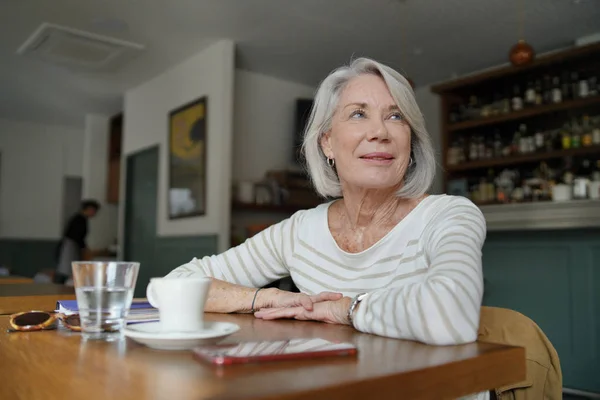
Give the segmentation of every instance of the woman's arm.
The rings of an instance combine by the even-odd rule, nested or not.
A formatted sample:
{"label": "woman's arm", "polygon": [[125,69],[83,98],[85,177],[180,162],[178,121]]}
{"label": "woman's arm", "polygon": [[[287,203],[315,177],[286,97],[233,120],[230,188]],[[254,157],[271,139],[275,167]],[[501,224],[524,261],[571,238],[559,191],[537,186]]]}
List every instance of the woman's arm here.
{"label": "woman's arm", "polygon": [[[256,293],[258,288],[289,275],[287,262],[293,251],[294,246],[293,239],[296,227],[303,215],[304,211],[299,211],[289,218],[264,230],[241,244],[218,255],[208,256],[199,259],[195,258],[170,272],[165,278],[176,278],[198,276],[213,278],[205,308],[206,312],[251,312],[252,302],[256,294],[254,309],[273,307],[301,306],[311,310],[313,302],[339,299],[341,295],[326,292],[313,296],[282,291],[274,288],[264,289]],[[153,298],[150,284],[147,289],[147,297],[152,304]]]}
{"label": "woman's arm", "polygon": [[384,289],[371,292],[360,304],[354,315],[354,326],[361,331],[391,337],[414,340],[435,345],[459,344],[476,341],[483,292],[482,257],[482,248],[486,234],[486,222],[479,208],[466,199],[458,198],[438,217],[439,221],[433,224],[427,236],[426,254],[430,263],[425,281],[401,287]]}

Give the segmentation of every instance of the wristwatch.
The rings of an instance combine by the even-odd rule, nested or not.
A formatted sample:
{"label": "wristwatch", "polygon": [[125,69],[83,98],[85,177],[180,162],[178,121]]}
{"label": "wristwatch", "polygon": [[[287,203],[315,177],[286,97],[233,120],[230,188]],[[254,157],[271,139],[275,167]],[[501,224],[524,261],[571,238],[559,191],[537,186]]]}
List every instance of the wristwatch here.
{"label": "wristwatch", "polygon": [[358,305],[368,294],[369,293],[360,293],[354,297],[352,302],[348,310],[348,312],[347,316],[351,326],[354,326],[353,317],[353,313],[355,309]]}

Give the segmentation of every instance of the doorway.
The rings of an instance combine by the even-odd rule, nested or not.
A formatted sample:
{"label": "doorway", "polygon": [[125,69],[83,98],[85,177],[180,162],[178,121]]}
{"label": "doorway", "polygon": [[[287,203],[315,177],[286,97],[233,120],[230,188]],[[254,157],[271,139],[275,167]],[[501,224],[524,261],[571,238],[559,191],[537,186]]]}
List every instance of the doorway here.
{"label": "doorway", "polygon": [[159,154],[159,147],[155,146],[127,156],[127,160],[125,204],[124,249],[124,260],[141,262],[134,297],[145,297],[145,291],[150,279],[157,270],[155,252],[156,244],[158,176]]}

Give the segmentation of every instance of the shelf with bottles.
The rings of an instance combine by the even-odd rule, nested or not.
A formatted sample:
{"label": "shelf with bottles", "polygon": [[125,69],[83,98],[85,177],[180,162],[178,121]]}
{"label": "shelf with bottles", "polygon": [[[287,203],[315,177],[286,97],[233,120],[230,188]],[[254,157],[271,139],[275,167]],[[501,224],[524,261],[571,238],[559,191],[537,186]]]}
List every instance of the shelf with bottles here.
{"label": "shelf with bottles", "polygon": [[560,111],[583,108],[600,103],[600,71],[564,71],[560,74],[537,76],[528,76],[524,82],[506,82],[499,86],[481,88],[468,94],[466,98],[459,96],[452,97],[447,118],[447,130],[451,132],[516,120],[521,120],[532,117]]}
{"label": "shelf with bottles", "polygon": [[533,108],[525,108],[518,111],[514,111],[506,113],[495,113],[488,116],[478,119],[448,124],[448,132],[454,132],[492,125],[546,115],[552,113],[563,111],[574,110],[600,104],[600,95],[596,95],[580,99],[570,100],[556,104],[544,105]]}
{"label": "shelf with bottles", "polygon": [[564,120],[562,119],[551,120],[548,126],[539,126],[534,130],[530,128],[524,123],[518,124],[518,129],[513,132],[509,131],[501,132],[497,127],[491,135],[486,131],[474,133],[470,135],[459,135],[448,148],[446,156],[446,170],[451,172],[495,166],[511,165],[554,158],[587,154],[600,153],[600,115],[591,116],[585,114],[574,116],[558,127],[551,125]]}
{"label": "shelf with bottles", "polygon": [[478,205],[538,202],[551,201],[583,200],[588,199],[596,200],[600,199],[600,152],[593,157],[565,157],[561,159],[540,162],[532,168],[528,167],[502,168],[503,167],[490,168],[486,171],[477,174],[473,173],[463,176],[456,175],[447,181],[447,193],[461,195],[469,198]]}

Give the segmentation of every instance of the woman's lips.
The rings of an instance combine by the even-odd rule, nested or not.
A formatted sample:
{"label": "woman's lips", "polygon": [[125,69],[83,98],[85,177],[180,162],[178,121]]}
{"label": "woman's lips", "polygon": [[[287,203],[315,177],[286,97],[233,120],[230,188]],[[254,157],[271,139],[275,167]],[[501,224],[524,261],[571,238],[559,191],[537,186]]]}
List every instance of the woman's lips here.
{"label": "woman's lips", "polygon": [[376,152],[377,153],[372,153],[366,154],[360,157],[361,159],[370,163],[381,164],[390,164],[394,159],[394,158],[390,153]]}

